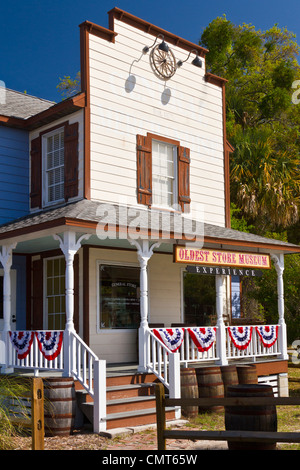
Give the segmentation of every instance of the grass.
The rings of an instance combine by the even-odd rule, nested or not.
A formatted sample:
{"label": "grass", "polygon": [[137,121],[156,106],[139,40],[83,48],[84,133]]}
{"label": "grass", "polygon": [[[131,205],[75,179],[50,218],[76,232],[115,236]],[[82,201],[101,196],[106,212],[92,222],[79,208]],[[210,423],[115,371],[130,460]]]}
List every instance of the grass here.
{"label": "grass", "polygon": [[[278,432],[300,432],[300,406],[278,406],[277,410]],[[225,428],[224,412],[218,413],[208,413],[200,414],[195,418],[190,420],[188,426],[194,428],[196,427],[200,430],[224,430]],[[289,384],[289,396],[300,397],[300,368],[289,364],[288,372]],[[278,447],[283,450],[300,450],[300,444],[292,444],[279,444]]]}

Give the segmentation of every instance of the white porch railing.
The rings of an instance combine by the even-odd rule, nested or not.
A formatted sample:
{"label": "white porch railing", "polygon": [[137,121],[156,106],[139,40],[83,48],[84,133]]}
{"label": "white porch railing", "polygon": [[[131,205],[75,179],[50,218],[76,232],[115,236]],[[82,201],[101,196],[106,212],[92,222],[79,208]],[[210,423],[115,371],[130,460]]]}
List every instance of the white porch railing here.
{"label": "white porch railing", "polygon": [[[100,360],[75,332],[64,331],[60,354],[52,360],[47,360],[40,350],[37,338],[35,334],[28,354],[22,359],[18,358],[18,353],[12,344],[8,332],[6,338],[0,338],[0,365],[4,370],[15,369],[32,370],[35,375],[42,371],[59,372],[66,376],[72,375],[94,399],[94,432],[106,431],[106,361]],[[168,390],[170,398],[180,398],[180,366],[187,367],[191,363],[201,363],[224,364],[231,360],[251,359],[254,361],[271,357],[284,357],[285,353],[282,340],[281,325],[272,325],[278,328],[278,337],[272,346],[266,347],[262,343],[255,326],[250,327],[252,332],[251,339],[245,348],[240,348],[235,345],[230,334],[230,327],[225,327],[226,337],[226,358],[218,357],[218,333],[208,350],[200,352],[193,341],[187,328],[182,328],[184,333],[183,340],[177,352],[173,353],[167,347],[154,333],[154,329],[146,328],[145,340],[146,370],[155,374]],[[180,416],[180,409],[176,409],[176,417]]]}
{"label": "white porch railing", "polygon": [[[40,371],[53,371],[63,373],[64,369],[64,342],[62,342],[61,351],[59,355],[55,359],[51,360],[46,359],[44,355],[40,351],[36,335],[34,333],[32,344],[25,358],[22,359],[18,358],[18,351],[13,346],[9,337],[9,332],[7,332],[7,338],[2,338],[2,351],[3,353],[0,362],[7,370],[12,369],[16,369],[33,370],[34,375],[38,375]],[[27,333],[25,330],[23,333]]]}
{"label": "white porch railing", "polygon": [[[65,371],[70,371],[71,375],[82,384],[83,388],[89,393],[94,400],[94,417],[93,428],[96,433],[106,430],[106,361],[100,360],[94,353],[75,332],[67,333],[65,330],[60,352],[57,357],[51,360],[46,359],[42,352],[40,351],[37,337],[33,333],[33,341],[26,357],[22,359],[18,358],[18,352],[13,346],[8,333],[6,338],[1,337],[0,358],[0,364],[6,372],[16,369],[23,370],[32,370],[34,375],[38,375],[40,371],[54,372],[58,372],[66,376],[70,374]],[[69,352],[67,347],[69,343]]]}
{"label": "white porch railing", "polygon": [[[229,330],[230,327],[226,327],[226,355],[227,359],[233,360],[237,359],[250,358],[254,363],[258,358],[272,357],[281,355],[282,351],[280,349],[279,342],[278,338],[273,345],[269,347],[265,347],[261,341],[259,336],[256,330],[256,326],[252,325],[252,335],[251,340],[248,346],[244,349],[240,349],[236,347],[230,337]],[[270,327],[276,327],[276,325],[270,325]]]}
{"label": "white porch railing", "polygon": [[94,432],[98,433],[106,430],[106,361],[97,359],[99,358],[94,353],[75,332],[72,332],[70,340],[71,344],[71,372],[73,377],[80,382],[86,391],[90,394],[94,401],[93,424]]}
{"label": "white porch railing", "polygon": [[[189,363],[210,362],[216,364],[226,362],[229,360],[236,360],[249,358],[255,361],[259,358],[282,356],[285,351],[281,351],[279,339],[280,337],[280,324],[278,326],[278,337],[273,346],[267,347],[263,345],[256,330],[256,326],[250,326],[252,333],[251,340],[245,349],[240,348],[235,345],[230,336],[229,331],[230,327],[225,327],[226,335],[226,358],[220,358],[217,353],[217,341],[215,341],[207,351],[200,352],[192,340],[187,327],[183,327],[184,335],[184,339],[178,350],[179,362],[182,366],[187,367]],[[147,369],[153,371],[162,382],[168,387],[168,377],[165,375],[168,368],[168,361],[174,354],[169,352],[167,347],[153,333],[155,329],[149,329],[147,339],[147,354],[146,352]],[[277,325],[270,325],[272,326],[276,327]],[[217,332],[218,327],[215,327]],[[216,338],[219,336],[216,333]]]}
{"label": "white porch railing", "polygon": [[[169,391],[170,398],[180,398],[181,394],[180,385],[180,354],[177,352],[170,354],[166,346],[153,334],[153,330],[148,329],[146,335],[146,341],[147,345],[146,350],[146,356],[147,370],[155,375],[165,386]],[[180,408],[175,408],[175,417],[180,419],[181,412]]]}

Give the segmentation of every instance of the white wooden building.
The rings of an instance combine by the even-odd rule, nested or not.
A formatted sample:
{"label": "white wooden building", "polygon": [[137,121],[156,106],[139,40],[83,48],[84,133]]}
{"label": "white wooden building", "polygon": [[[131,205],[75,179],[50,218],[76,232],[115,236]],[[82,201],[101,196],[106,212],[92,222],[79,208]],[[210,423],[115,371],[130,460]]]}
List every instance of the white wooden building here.
{"label": "white wooden building", "polygon": [[[109,29],[87,21],[80,25],[81,51],[81,93],[27,119],[8,117],[0,121],[5,126],[18,126],[28,131],[30,144],[30,214],[0,227],[1,260],[4,272],[4,307],[0,362],[4,371],[21,368],[59,370],[80,380],[96,400],[101,394],[102,400],[94,416],[95,430],[106,429],[106,410],[99,378],[97,392],[92,387],[88,371],[81,372],[88,354],[97,378],[105,375],[105,365],[138,364],[139,372],[152,372],[169,387],[171,394],[178,395],[178,368],[193,363],[228,364],[234,361],[256,361],[264,375],[285,374],[287,370],[287,352],[283,289],[284,254],[300,252],[299,246],[236,231],[230,228],[229,157],[233,150],[226,138],[225,105],[226,80],[206,72],[205,63],[207,50],[115,7],[109,14]],[[276,341],[271,347],[263,345],[256,324],[241,330],[248,340],[246,347],[240,348],[232,341],[230,275],[255,275],[258,270],[268,269],[273,261],[278,274],[278,325],[267,326],[277,332]],[[26,332],[63,331],[63,351],[56,359],[45,362],[39,355],[35,335],[28,355],[20,360],[10,340],[12,292],[10,270],[12,258],[25,255],[27,266],[27,296],[23,312],[26,322]],[[186,272],[202,269],[202,279],[214,297],[213,303],[200,298],[192,307],[185,289]],[[215,326],[214,340],[208,352],[198,350],[189,335],[188,327],[204,327],[204,336]],[[175,336],[182,342],[178,353],[166,354],[169,350],[161,335],[174,324],[181,325]],[[203,274],[209,268],[213,277]]]}

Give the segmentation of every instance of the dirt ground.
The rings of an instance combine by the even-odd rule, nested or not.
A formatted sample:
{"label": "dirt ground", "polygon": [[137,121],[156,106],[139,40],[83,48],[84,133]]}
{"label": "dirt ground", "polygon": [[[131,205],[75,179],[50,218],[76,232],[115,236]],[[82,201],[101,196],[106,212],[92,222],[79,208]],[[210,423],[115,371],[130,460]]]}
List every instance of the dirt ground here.
{"label": "dirt ground", "polygon": [[[45,450],[101,450],[105,451],[118,450],[134,451],[143,450],[151,451],[157,449],[156,429],[150,428],[140,431],[137,428],[135,431],[117,434],[111,437],[105,437],[86,431],[79,431],[70,436],[61,436],[45,437],[44,445]],[[183,451],[188,450],[227,450],[227,443],[223,442],[211,441],[195,442],[188,440],[167,440],[167,449]],[[19,437],[14,439],[15,446],[15,450],[31,450],[31,437]],[[180,429],[193,429],[190,427],[186,428],[184,425],[180,425]]]}

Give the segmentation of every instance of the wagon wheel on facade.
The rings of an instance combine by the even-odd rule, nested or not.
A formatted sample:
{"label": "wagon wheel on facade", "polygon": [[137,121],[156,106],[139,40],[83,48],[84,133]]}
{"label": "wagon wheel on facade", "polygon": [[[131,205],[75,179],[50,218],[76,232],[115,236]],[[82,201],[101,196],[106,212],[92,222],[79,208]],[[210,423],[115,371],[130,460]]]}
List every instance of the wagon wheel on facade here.
{"label": "wagon wheel on facade", "polygon": [[167,52],[159,49],[159,46],[155,46],[152,50],[150,54],[150,63],[153,70],[159,77],[165,79],[169,79],[175,74],[176,70],[176,60],[174,55],[172,51],[170,50]]}

